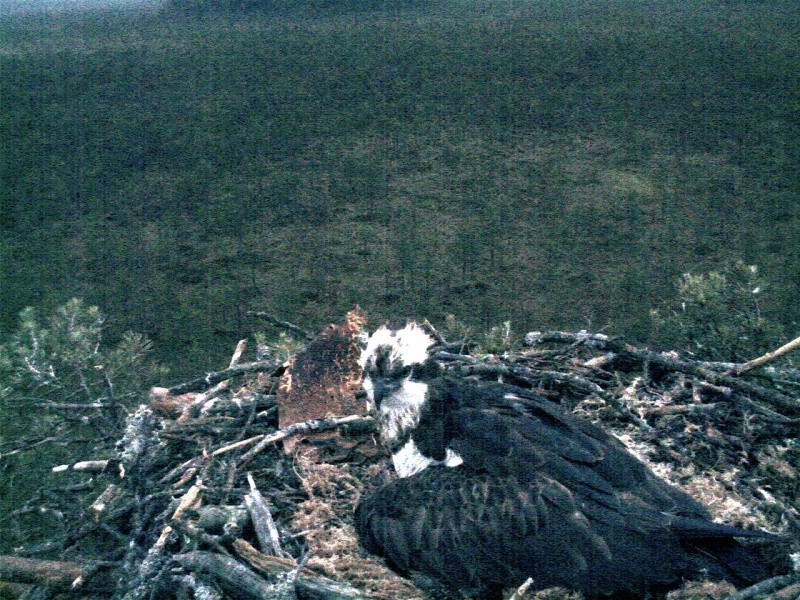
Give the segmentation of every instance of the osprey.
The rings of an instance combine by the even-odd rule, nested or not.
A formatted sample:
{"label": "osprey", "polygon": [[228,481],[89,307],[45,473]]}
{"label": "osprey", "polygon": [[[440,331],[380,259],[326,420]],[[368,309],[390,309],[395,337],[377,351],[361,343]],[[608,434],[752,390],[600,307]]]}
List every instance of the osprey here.
{"label": "osprey", "polygon": [[686,494],[657,477],[618,440],[593,424],[569,413],[529,390],[503,384],[471,382],[447,377],[427,353],[433,341],[416,323],[396,332],[382,327],[369,340],[361,357],[365,391],[377,410],[382,440],[392,454],[398,477],[358,504],[354,518],[360,541],[367,550],[384,557],[389,566],[422,586],[482,598],[501,597],[502,589],[521,585],[530,576],[534,589],[562,586],[592,596],[641,596],[648,591],[678,586],[683,578],[725,580],[741,585],[767,576],[758,560],[733,538],[772,536],[713,523],[707,510]]}

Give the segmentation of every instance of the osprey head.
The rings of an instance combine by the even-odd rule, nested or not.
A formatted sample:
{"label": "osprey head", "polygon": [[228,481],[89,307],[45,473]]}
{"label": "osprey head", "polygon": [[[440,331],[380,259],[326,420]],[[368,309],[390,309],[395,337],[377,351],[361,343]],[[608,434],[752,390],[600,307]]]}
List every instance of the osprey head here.
{"label": "osprey head", "polygon": [[[369,339],[360,360],[364,375],[363,385],[370,402],[377,411],[382,441],[393,455],[396,469],[401,476],[412,474],[431,463],[415,450],[411,434],[419,423],[420,415],[427,398],[428,382],[440,374],[442,368],[429,357],[429,349],[435,342],[417,323],[411,323],[402,329],[392,330],[383,325]],[[412,453],[414,465],[410,467],[407,453]]]}
{"label": "osprey head", "polygon": [[392,330],[383,325],[369,339],[360,359],[360,363],[364,373],[364,387],[371,402],[379,409],[387,402],[394,403],[415,401],[412,397],[405,397],[414,390],[424,396],[425,387],[414,388],[413,383],[419,383],[415,380],[430,378],[427,372],[431,370],[432,363],[426,364],[428,360],[428,349],[435,341],[420,327],[414,322],[399,330]]}

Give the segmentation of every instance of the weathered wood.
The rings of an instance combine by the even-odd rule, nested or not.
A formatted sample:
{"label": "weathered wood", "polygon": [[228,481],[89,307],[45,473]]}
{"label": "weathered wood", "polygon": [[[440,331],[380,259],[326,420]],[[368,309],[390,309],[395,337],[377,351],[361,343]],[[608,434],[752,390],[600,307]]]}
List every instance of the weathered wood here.
{"label": "weathered wood", "polygon": [[94,501],[88,509],[94,521],[98,523],[108,514],[110,510],[114,508],[123,495],[123,489],[119,486],[115,484],[110,484]]}
{"label": "weathered wood", "polygon": [[[167,545],[175,531],[173,526],[177,526],[187,511],[200,507],[202,487],[199,481],[183,495],[170,519],[170,524],[163,524],[157,539],[142,557],[142,549],[131,543],[126,563],[127,579],[119,584],[124,592],[123,600],[142,600],[154,596],[152,585],[155,578],[169,560],[166,550]],[[119,589],[115,597],[120,595]]]}
{"label": "weathered wood", "polygon": [[765,600],[798,600],[800,597],[800,583],[796,583],[774,592]]}
{"label": "weathered wood", "polygon": [[80,472],[89,472],[102,473],[107,469],[112,461],[108,460],[93,460],[89,461],[81,461],[71,464],[59,465],[50,469],[54,473],[59,473],[71,471]]}
{"label": "weathered wood", "polygon": [[247,525],[250,520],[247,510],[240,506],[205,505],[196,509],[197,526],[202,529],[208,531],[222,531],[226,529],[233,529],[240,531]]}
{"label": "weathered wood", "polygon": [[612,363],[617,356],[617,354],[613,352],[608,352],[604,354],[582,362],[581,365],[587,368],[596,369],[600,369],[612,364]]}
{"label": "weathered wood", "polygon": [[511,365],[497,362],[499,363],[477,363],[456,367],[462,375],[476,374],[480,375],[493,374],[514,377],[534,383],[545,381],[555,382],[568,385],[586,393],[604,394],[602,387],[576,374],[544,370],[532,369],[528,367]]}
{"label": "weathered wood", "polygon": [[29,451],[46,444],[52,443],[56,443],[60,440],[54,436],[49,436],[42,439],[28,442],[14,450],[4,453],[0,453],[0,459],[5,459]]}
{"label": "weathered wood", "polygon": [[220,588],[229,597],[241,600],[274,600],[274,590],[272,585],[259,576],[249,568],[235,559],[215,553],[203,551],[194,551],[173,556],[172,560],[187,571],[194,572],[198,578],[212,582]]}
{"label": "weathered wood", "polygon": [[788,367],[784,367],[768,366],[763,369],[758,375],[763,375],[770,379],[772,383],[777,384],[783,388],[790,386],[800,390],[800,369]]}
{"label": "weathered wood", "polygon": [[[319,575],[308,569],[301,568],[295,581],[295,590],[300,600],[366,600],[369,596],[348,585]],[[282,577],[294,570],[298,567],[293,560],[262,554],[244,540],[236,540],[233,544],[237,554],[258,570],[271,578]]]}
{"label": "weathered wood", "polygon": [[[667,371],[678,372],[686,374],[716,386],[738,390],[743,394],[775,405],[783,409],[794,411],[800,411],[800,402],[786,395],[772,389],[723,373],[718,372],[707,367],[703,363],[695,361],[687,361],[679,359],[675,353],[659,353],[644,349],[637,348],[621,340],[610,338],[601,334],[594,334],[589,336],[592,341],[597,343],[604,349],[611,350],[614,354],[614,359],[618,359],[621,353],[644,364],[655,365]],[[545,334],[537,332],[531,333],[536,344],[541,340],[546,341],[567,340],[572,336],[576,339],[582,338],[583,334],[570,334],[563,332],[552,332]]]}
{"label": "weathered wood", "polygon": [[528,578],[525,582],[516,589],[509,598],[508,600],[520,600],[527,597],[528,590],[534,582],[533,578]]}
{"label": "weathered wood", "polygon": [[702,367],[693,362],[682,361],[665,354],[639,349],[626,345],[626,350],[631,354],[651,364],[657,365],[668,370],[685,373],[706,381],[714,385],[735,389],[748,396],[755,397],[784,409],[795,411],[800,411],[800,402],[784,394],[744,380],[733,376],[717,373]]}
{"label": "weathered wood", "polygon": [[246,494],[244,498],[262,553],[278,556],[285,556],[280,543],[280,537],[271,514],[268,504],[261,493],[258,489],[251,474],[248,472],[247,477],[250,488],[250,492]]}
{"label": "weathered wood", "polygon": [[169,393],[173,395],[178,395],[190,392],[205,390],[222,381],[247,374],[254,373],[271,371],[275,371],[275,365],[267,362],[252,362],[238,365],[218,372],[209,372],[205,376],[168,388]]}
{"label": "weathered wood", "polygon": [[747,362],[735,368],[734,372],[732,374],[740,375],[745,372],[769,362],[799,348],[800,348],[800,337],[798,337],[793,340],[773,351],[767,353],[757,358]]}
{"label": "weathered wood", "polygon": [[[272,434],[261,437],[256,446],[241,456],[237,462],[241,465],[246,463],[270,445],[294,435],[315,431],[321,431],[331,429],[335,429],[344,425],[355,424],[370,424],[374,423],[374,418],[357,415],[349,415],[349,416],[320,419],[298,423],[289,426]],[[228,450],[224,447],[212,452],[213,456]]]}
{"label": "weathered wood", "polygon": [[432,337],[435,341],[437,346],[447,346],[448,342],[444,338],[430,322],[426,318],[421,325],[422,329]]}
{"label": "weathered wood", "polygon": [[189,489],[182,497],[177,508],[170,519],[174,521],[184,518],[185,513],[189,510],[198,508],[202,501],[202,492],[203,488],[201,480],[199,481]]}
{"label": "weathered wood", "polygon": [[443,361],[463,362],[469,364],[482,364],[481,360],[475,357],[468,355],[445,351],[437,351],[434,356],[436,360]]}
{"label": "weathered wood", "polygon": [[99,577],[93,577],[100,567],[107,567],[111,565],[62,561],[42,560],[3,555],[0,559],[0,580],[22,584],[28,584],[61,590],[73,589],[91,584],[86,588],[95,591],[110,591],[113,587],[110,579],[105,573]]}
{"label": "weathered wood", "polygon": [[247,314],[254,317],[264,320],[276,326],[301,335],[308,341],[312,340],[314,336],[312,333],[288,321],[282,320],[268,313],[261,311],[248,311]]}
{"label": "weathered wood", "polygon": [[71,562],[32,559],[13,556],[0,556],[0,579],[22,583],[27,583],[62,589],[70,587],[73,582],[83,575],[87,565]]}
{"label": "weathered wood", "polygon": [[[229,388],[230,379],[224,379],[209,389],[197,395],[191,402],[184,406],[177,421],[180,423],[185,422],[201,410],[203,406],[217,395]],[[247,346],[247,339],[243,339],[238,342],[227,369],[231,369],[237,366]]]}
{"label": "weathered wood", "polygon": [[545,332],[534,331],[527,333],[524,337],[524,345],[529,347],[550,342],[573,343],[589,343],[594,347],[605,349],[611,338],[604,334],[598,333],[592,334],[585,331],[576,332],[549,331]]}
{"label": "weathered wood", "polygon": [[195,600],[223,600],[223,595],[212,586],[204,582],[200,581],[192,574],[188,574],[183,576],[175,577],[175,580],[186,590],[192,595],[188,596]]}
{"label": "weathered wood", "polygon": [[730,387],[715,385],[705,381],[701,381],[699,384],[699,388],[706,391],[710,391],[728,397],[734,392]]}
{"label": "weathered wood", "polygon": [[214,457],[243,448],[264,440],[268,436],[261,434],[263,435],[258,435],[223,446],[211,452],[211,456]]}
{"label": "weathered wood", "polygon": [[800,573],[793,573],[789,575],[774,577],[760,582],[725,598],[725,600],[746,600],[758,597],[764,597],[768,594],[792,585],[800,580]]}
{"label": "weathered wood", "polygon": [[668,405],[650,408],[642,409],[642,413],[647,416],[658,416],[680,414],[701,414],[708,413],[714,410],[718,407],[718,403],[708,403],[706,404]]}
{"label": "weathered wood", "polygon": [[84,403],[71,403],[49,402],[40,402],[33,405],[38,408],[45,408],[55,410],[67,411],[82,410],[91,410],[111,408],[115,405],[96,401],[92,402]]}

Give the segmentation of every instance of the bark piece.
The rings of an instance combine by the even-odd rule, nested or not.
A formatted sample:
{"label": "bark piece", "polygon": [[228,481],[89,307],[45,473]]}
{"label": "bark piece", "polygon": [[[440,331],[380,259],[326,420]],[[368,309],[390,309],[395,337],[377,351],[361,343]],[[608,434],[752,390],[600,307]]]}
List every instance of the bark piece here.
{"label": "bark piece", "polygon": [[[305,350],[293,357],[280,381],[277,397],[280,429],[284,429],[294,424],[336,416],[362,414],[366,413],[366,404],[356,396],[361,389],[362,373],[358,362],[361,352],[356,340],[365,321],[364,313],[357,309],[347,314],[345,325],[331,325],[312,341]],[[286,452],[302,452],[314,460],[341,461],[361,454],[375,456],[377,449],[369,436],[345,438],[338,430],[301,436],[296,436],[283,442]]]}
{"label": "bark piece", "polygon": [[285,556],[280,544],[280,537],[276,527],[270,510],[266,500],[258,489],[251,474],[248,472],[247,477],[250,488],[250,492],[246,494],[244,499],[254,527],[262,552],[277,556]]}

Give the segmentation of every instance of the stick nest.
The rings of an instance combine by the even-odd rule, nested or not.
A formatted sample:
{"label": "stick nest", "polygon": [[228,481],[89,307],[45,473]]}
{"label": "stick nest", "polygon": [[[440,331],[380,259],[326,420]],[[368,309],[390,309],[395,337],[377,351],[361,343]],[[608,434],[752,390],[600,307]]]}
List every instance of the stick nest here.
{"label": "stick nest", "polygon": [[[351,519],[358,499],[394,476],[387,456],[375,442],[374,426],[368,414],[325,415],[294,425],[279,421],[278,393],[286,368],[265,359],[151,394],[151,406],[142,405],[131,414],[114,456],[93,457],[90,476],[76,464],[60,469],[73,473],[74,504],[60,499],[65,527],[47,543],[20,548],[16,556],[57,561],[79,568],[85,576],[72,586],[71,596],[133,600],[149,598],[423,598],[422,593],[359,548]],[[551,332],[527,334],[525,349],[502,356],[471,356],[465,344],[448,344],[440,338],[434,352],[451,376],[496,381],[532,388],[564,408],[604,426],[659,475],[705,504],[719,522],[787,534],[795,540],[764,557],[776,574],[792,572],[789,556],[800,551],[800,443],[796,440],[800,424],[800,378],[795,370],[766,367],[739,373],[736,365],[693,361],[673,353],[656,353],[598,334]],[[735,592],[729,585],[695,581],[670,594],[669,598],[726,598]],[[531,594],[512,590],[514,596],[572,600],[580,596],[559,589]],[[759,597],[780,597],[798,583],[792,573]],[[319,439],[347,450],[327,454],[314,444],[315,431],[336,431]],[[49,578],[17,580],[66,593],[67,586]],[[288,438],[294,440],[289,454],[281,446]],[[352,392],[352,371],[348,371],[348,389]]]}

